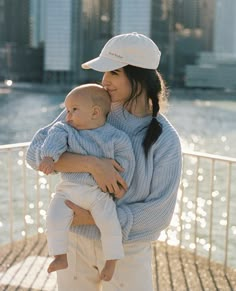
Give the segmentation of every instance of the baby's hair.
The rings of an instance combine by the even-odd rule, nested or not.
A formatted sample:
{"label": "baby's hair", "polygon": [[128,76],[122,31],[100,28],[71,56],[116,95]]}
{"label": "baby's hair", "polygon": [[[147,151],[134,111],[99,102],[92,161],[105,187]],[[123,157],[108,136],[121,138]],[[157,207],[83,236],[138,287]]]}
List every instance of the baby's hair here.
{"label": "baby's hair", "polygon": [[91,83],[87,84],[84,84],[74,88],[69,94],[83,94],[92,100],[93,104],[99,106],[101,109],[104,115],[107,116],[110,111],[111,107],[111,99],[109,93],[105,90],[103,86],[95,83]]}

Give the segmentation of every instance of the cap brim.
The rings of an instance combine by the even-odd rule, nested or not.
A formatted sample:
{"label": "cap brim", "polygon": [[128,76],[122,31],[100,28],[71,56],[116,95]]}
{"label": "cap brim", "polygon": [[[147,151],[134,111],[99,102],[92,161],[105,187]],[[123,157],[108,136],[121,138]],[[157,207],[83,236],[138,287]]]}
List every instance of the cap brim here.
{"label": "cap brim", "polygon": [[127,65],[128,64],[124,63],[118,62],[108,58],[99,56],[100,57],[98,57],[87,62],[82,64],[81,67],[84,69],[92,69],[101,72],[113,71],[117,69],[121,68]]}

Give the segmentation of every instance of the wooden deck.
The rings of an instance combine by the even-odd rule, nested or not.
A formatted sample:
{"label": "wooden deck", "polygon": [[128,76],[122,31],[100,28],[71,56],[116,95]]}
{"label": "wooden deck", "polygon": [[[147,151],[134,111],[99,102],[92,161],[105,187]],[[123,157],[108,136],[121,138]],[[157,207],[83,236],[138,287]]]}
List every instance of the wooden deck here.
{"label": "wooden deck", "polygon": [[[154,251],[153,262],[154,279],[156,286],[156,290],[161,291],[166,291],[170,290],[183,291],[188,290],[192,291],[207,290],[211,291],[216,290],[229,291],[236,290],[236,270],[228,269],[226,274],[222,265],[213,263],[209,266],[208,262],[205,258],[199,257],[195,260],[193,253],[183,250],[180,252],[178,248],[169,246],[158,241],[153,247]],[[16,290],[20,291],[29,290],[33,291],[40,290],[57,290],[56,285],[56,274],[47,275],[46,267],[50,259],[47,255],[47,245],[44,235],[40,235],[27,240],[15,243],[12,249],[10,245],[0,246],[0,290],[6,290],[11,291]]]}

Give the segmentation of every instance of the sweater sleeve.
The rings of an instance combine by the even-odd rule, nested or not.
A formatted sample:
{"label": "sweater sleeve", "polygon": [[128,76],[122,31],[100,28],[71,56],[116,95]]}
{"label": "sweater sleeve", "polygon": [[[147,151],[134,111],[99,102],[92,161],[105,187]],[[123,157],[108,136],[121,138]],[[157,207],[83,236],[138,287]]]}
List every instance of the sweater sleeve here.
{"label": "sweater sleeve", "polygon": [[42,159],[45,157],[50,157],[55,161],[53,162],[57,162],[62,153],[66,151],[68,147],[68,139],[69,129],[66,125],[61,122],[57,122],[49,129],[48,134],[42,145],[40,152],[40,158]]}
{"label": "sweater sleeve", "polygon": [[130,185],[133,178],[135,167],[135,158],[131,142],[128,136],[124,133],[123,132],[119,139],[115,144],[115,151],[114,149],[115,155],[115,160],[122,166],[124,170],[125,171],[121,173],[121,175],[126,182],[128,186]]}
{"label": "sweater sleeve", "polygon": [[64,110],[53,122],[45,127],[44,127],[36,132],[31,142],[27,151],[26,159],[28,164],[34,169],[37,170],[38,168],[38,166],[41,160],[41,148],[45,140],[48,135],[48,132],[50,129],[57,121],[64,120],[66,115],[66,111]]}
{"label": "sweater sleeve", "polygon": [[124,204],[118,205],[117,210],[118,215],[122,229],[124,241],[133,240],[143,240],[151,239],[149,240],[157,239],[159,236],[161,231],[165,229],[170,223],[175,207],[181,174],[182,158],[180,145],[177,145],[175,151],[170,154],[171,155],[165,154],[165,158],[158,156],[154,157],[154,167],[152,179],[150,187],[150,192],[145,200],[128,204]]}

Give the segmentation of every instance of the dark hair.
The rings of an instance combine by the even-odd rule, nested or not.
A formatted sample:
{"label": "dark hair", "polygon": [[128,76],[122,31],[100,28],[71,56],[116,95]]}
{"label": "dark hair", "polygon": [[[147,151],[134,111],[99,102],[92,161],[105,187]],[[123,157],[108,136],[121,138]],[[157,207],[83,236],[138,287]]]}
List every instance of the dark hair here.
{"label": "dark hair", "polygon": [[146,158],[150,148],[156,141],[162,133],[162,128],[161,124],[157,121],[156,117],[160,110],[161,104],[167,101],[167,91],[164,80],[161,75],[157,70],[145,69],[128,65],[124,67],[124,71],[130,82],[132,90],[129,99],[125,102],[125,106],[126,105],[133,102],[137,100],[137,97],[141,95],[144,89],[146,92],[147,98],[146,102],[147,106],[152,106],[152,119],[147,129],[145,137],[143,141],[143,146]]}

